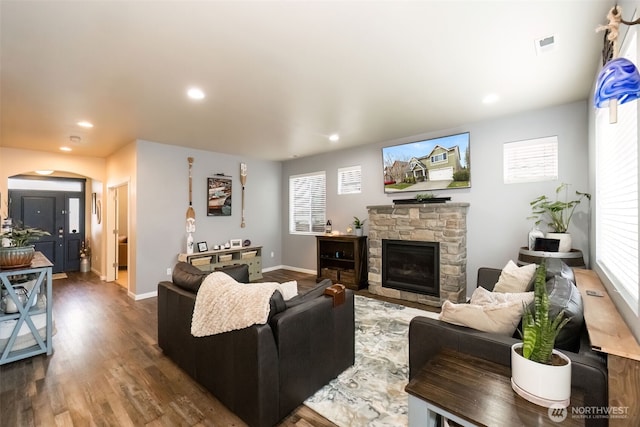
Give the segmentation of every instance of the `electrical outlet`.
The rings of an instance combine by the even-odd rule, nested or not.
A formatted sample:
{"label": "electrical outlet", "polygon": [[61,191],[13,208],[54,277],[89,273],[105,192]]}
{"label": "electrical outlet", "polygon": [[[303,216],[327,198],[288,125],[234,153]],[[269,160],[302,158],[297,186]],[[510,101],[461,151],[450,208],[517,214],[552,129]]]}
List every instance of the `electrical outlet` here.
{"label": "electrical outlet", "polygon": [[272,250],[270,254],[271,258],[274,258],[275,254]]}
{"label": "electrical outlet", "polygon": [[167,268],[166,271],[166,275],[170,276],[172,274],[172,270],[171,268]]}

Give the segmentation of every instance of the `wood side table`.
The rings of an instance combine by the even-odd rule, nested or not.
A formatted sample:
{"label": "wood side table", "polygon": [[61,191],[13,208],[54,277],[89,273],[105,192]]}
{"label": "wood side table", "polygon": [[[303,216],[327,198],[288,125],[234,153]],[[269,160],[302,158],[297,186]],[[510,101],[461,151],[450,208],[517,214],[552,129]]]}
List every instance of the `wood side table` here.
{"label": "wood side table", "polygon": [[562,420],[563,414],[556,412],[559,417],[552,420],[549,415],[550,410],[526,401],[513,391],[510,379],[510,368],[469,355],[446,349],[427,362],[415,378],[410,381],[405,389],[409,394],[409,427],[426,426],[437,426],[437,414],[464,426],[584,426],[585,419],[572,416],[571,407],[584,407],[582,390],[572,389],[570,408],[563,412],[566,417]]}

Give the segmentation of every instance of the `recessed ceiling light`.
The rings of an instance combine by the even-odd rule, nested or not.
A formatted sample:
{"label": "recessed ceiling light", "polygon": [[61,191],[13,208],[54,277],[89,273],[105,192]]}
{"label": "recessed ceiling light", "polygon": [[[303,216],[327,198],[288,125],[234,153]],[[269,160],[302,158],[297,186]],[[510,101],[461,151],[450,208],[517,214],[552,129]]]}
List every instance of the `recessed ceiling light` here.
{"label": "recessed ceiling light", "polygon": [[485,104],[491,104],[495,103],[499,100],[499,96],[496,94],[488,94],[482,99],[482,103]]}
{"label": "recessed ceiling light", "polygon": [[81,121],[77,122],[77,125],[84,128],[93,128],[94,125],[91,123],[87,121]]}
{"label": "recessed ceiling light", "polygon": [[51,170],[36,170],[35,172],[40,175],[50,175],[55,171]]}
{"label": "recessed ceiling light", "polygon": [[338,134],[333,134],[329,136],[329,140],[332,142],[337,142],[340,138]]}
{"label": "recessed ceiling light", "polygon": [[72,148],[65,146],[60,147],[60,150],[63,151],[68,152],[72,151]]}
{"label": "recessed ceiling light", "polygon": [[190,99],[196,100],[200,100],[205,98],[205,94],[204,93],[201,89],[194,87],[187,89],[187,94]]}

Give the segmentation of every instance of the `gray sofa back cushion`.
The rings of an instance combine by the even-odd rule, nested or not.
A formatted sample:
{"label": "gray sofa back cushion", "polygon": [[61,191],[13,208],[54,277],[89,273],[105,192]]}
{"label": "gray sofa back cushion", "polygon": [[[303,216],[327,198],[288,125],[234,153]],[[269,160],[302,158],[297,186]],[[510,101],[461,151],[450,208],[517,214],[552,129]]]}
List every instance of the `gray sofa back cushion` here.
{"label": "gray sofa back cushion", "polygon": [[[174,267],[172,276],[172,280],[175,285],[190,292],[197,293],[200,286],[205,277],[210,274],[210,272],[201,270],[187,262],[178,262]],[[220,271],[230,276],[235,280],[241,283],[245,283],[249,282],[248,266],[244,264],[237,264],[215,269],[215,271]]]}
{"label": "gray sofa back cushion", "polygon": [[172,280],[175,285],[190,292],[197,293],[198,290],[203,280],[209,273],[201,270],[186,262],[178,262],[174,267],[172,276]]}

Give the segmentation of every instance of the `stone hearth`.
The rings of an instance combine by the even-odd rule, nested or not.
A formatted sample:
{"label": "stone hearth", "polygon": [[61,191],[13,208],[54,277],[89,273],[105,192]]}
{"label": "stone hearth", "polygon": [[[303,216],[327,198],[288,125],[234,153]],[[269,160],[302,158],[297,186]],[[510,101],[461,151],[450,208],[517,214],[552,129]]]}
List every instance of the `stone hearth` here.
{"label": "stone hearth", "polygon": [[[466,216],[469,203],[426,203],[428,204],[368,206],[369,218],[369,245],[368,272],[369,292],[376,294],[440,307],[446,299],[456,303],[466,301]],[[382,239],[440,242],[440,298],[382,287]]]}

